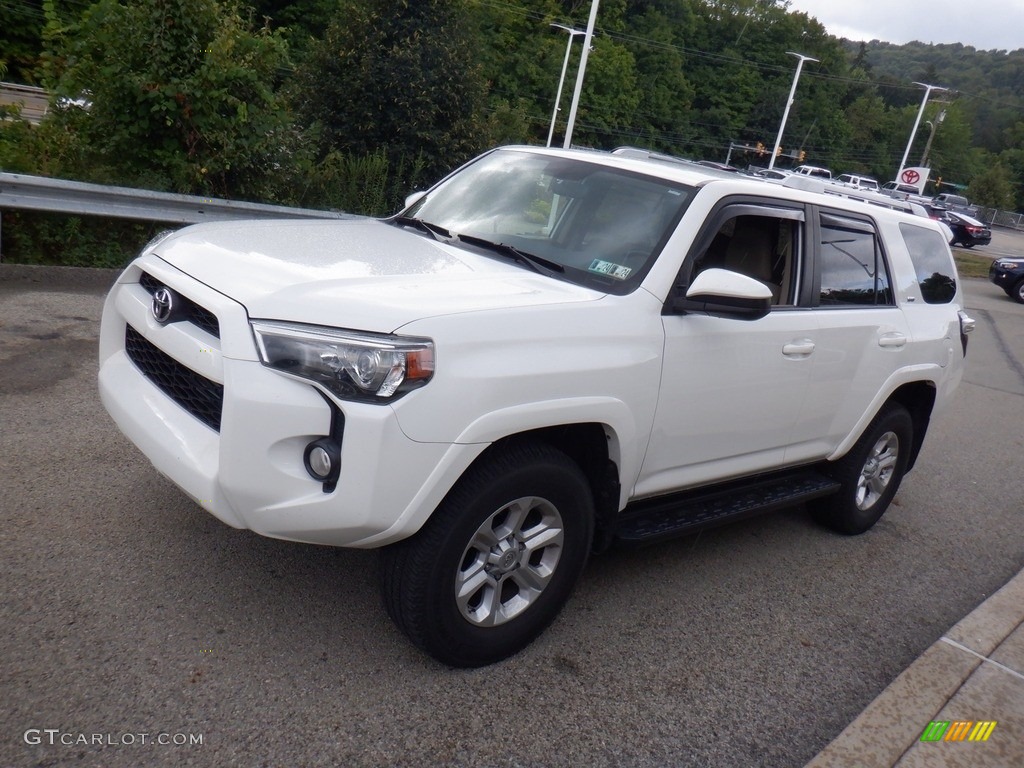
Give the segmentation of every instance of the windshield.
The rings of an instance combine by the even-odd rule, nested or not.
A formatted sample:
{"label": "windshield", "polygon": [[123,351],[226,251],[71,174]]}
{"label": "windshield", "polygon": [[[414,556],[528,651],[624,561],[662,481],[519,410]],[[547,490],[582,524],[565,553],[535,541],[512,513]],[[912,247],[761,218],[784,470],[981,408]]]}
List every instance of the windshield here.
{"label": "windshield", "polygon": [[555,266],[544,273],[612,293],[626,293],[634,289],[653,262],[691,198],[694,189],[678,183],[594,164],[583,159],[557,157],[523,150],[500,150],[487,154],[446,180],[402,214],[406,220],[412,217],[451,234],[453,244],[477,249],[481,241],[506,247],[503,254],[522,263],[534,256],[540,265]]}

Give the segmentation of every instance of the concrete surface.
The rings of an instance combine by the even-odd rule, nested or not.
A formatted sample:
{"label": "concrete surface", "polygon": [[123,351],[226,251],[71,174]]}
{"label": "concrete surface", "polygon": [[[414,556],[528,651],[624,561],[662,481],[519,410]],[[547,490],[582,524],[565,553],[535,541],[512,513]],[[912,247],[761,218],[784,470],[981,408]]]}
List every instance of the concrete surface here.
{"label": "concrete surface", "polygon": [[[892,768],[1011,768],[1024,765],[1024,570],[922,654],[829,745],[806,768]],[[986,741],[955,740],[921,741],[928,724],[935,722],[996,722]],[[947,730],[951,736],[962,731]]]}

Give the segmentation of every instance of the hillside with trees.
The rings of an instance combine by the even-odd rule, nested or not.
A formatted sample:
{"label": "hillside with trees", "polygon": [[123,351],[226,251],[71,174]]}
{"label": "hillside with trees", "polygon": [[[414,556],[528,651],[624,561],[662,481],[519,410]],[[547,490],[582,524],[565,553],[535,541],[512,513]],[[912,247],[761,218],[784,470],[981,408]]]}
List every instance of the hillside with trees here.
{"label": "hillside with trees", "polygon": [[[545,143],[568,38],[554,23],[584,28],[590,0],[96,0],[4,0],[0,5],[0,75],[4,80],[45,86],[53,95],[51,109],[40,126],[29,126],[11,109],[0,124],[0,169],[196,194],[382,214],[394,211],[407,191],[424,186],[483,149],[506,142]],[[807,162],[887,180],[896,172],[924,93],[917,80],[951,89],[933,93],[908,161],[916,165],[929,138],[933,178],[964,188],[980,203],[1006,209],[1024,208],[1024,51],[982,51],[955,45],[852,43],[832,37],[814,18],[789,10],[785,0],[602,0],[572,143],[602,149],[631,144],[691,158],[767,166],[767,155],[730,150],[730,144],[772,147],[795,70],[794,50],[820,60],[805,65],[782,144],[785,155],[805,154]],[[69,239],[96,246],[88,221],[70,224],[49,217],[4,211],[5,251],[47,243],[66,260]],[[554,140],[560,146],[581,46],[575,38]],[[107,261],[124,257],[113,247]]]}

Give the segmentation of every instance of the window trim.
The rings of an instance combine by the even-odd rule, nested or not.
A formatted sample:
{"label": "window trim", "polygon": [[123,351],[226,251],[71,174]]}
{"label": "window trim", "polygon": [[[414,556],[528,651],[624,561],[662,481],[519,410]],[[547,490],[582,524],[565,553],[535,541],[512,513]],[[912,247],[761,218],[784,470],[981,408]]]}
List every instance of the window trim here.
{"label": "window trim", "polygon": [[707,251],[715,237],[726,221],[739,216],[760,216],[799,222],[798,236],[794,254],[796,273],[794,277],[794,304],[772,305],[770,312],[804,310],[813,308],[806,302],[812,295],[808,289],[812,267],[808,266],[815,261],[811,255],[811,224],[808,205],[798,202],[742,195],[733,195],[720,199],[709,213],[684,258],[663,308],[663,315],[679,314],[672,308],[675,300],[684,296],[692,280],[692,271],[697,259]]}
{"label": "window trim", "polygon": [[[864,214],[837,209],[814,206],[814,214],[812,218],[811,235],[814,239],[813,243],[814,259],[812,280],[809,281],[811,289],[810,299],[814,308],[825,310],[856,310],[890,308],[895,308],[897,303],[888,253],[877,222],[871,217]],[[889,301],[884,303],[866,304],[821,304],[822,259],[822,230],[825,225],[871,235],[875,245],[875,263],[877,276],[879,263],[884,271],[889,293]],[[878,289],[876,284],[875,293],[877,299]]]}

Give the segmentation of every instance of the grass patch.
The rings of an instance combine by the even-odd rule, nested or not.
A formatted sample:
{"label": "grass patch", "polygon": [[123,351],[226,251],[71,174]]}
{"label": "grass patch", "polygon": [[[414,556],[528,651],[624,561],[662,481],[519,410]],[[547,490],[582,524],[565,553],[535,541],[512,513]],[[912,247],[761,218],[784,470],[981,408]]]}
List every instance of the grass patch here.
{"label": "grass patch", "polygon": [[993,257],[970,253],[964,249],[954,248],[953,253],[960,277],[988,277],[990,267],[993,261]]}

